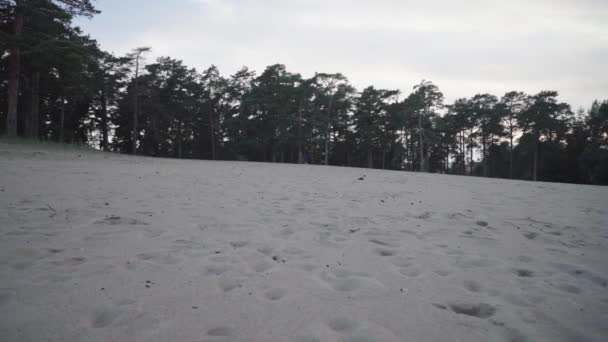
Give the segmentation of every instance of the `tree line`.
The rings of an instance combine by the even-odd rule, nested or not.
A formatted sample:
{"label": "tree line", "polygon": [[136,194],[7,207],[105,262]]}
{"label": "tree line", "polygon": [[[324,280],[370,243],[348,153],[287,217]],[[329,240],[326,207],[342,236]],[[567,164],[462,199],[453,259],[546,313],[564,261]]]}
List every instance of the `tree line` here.
{"label": "tree line", "polygon": [[101,50],[96,41],[71,24],[75,16],[94,16],[98,12],[89,0],[19,0],[0,3],[1,92],[8,95],[0,100],[1,129],[9,136],[93,145],[102,150],[165,157],[321,164],[592,184],[608,184],[608,101],[594,101],[588,110],[573,111],[568,104],[560,101],[556,91],[542,91],[536,94],[514,91],[498,96],[484,93],[446,103],[437,85],[423,80],[408,94],[372,86],[357,91],[341,73],[318,73],[308,78],[290,71],[282,64],[271,65],[259,74],[245,67],[226,77],[214,65],[200,72],[169,56],[145,64],[146,46],[124,56],[117,56]]}

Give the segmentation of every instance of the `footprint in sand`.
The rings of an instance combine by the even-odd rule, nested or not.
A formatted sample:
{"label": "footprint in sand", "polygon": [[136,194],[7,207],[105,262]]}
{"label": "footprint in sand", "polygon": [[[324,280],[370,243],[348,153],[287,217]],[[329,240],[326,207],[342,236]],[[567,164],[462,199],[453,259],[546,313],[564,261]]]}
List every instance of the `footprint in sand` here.
{"label": "footprint in sand", "polygon": [[318,268],[318,266],[317,265],[309,264],[300,264],[296,266],[304,271],[311,272]]}
{"label": "footprint in sand", "polygon": [[369,242],[382,246],[387,247],[398,247],[398,245],[394,243],[384,241],[377,239],[370,239]]}
{"label": "footprint in sand", "polygon": [[259,248],[256,250],[264,255],[269,256],[270,256],[274,253],[274,249],[272,247],[268,246],[263,246]]}
{"label": "footprint in sand", "polygon": [[289,228],[284,228],[279,232],[278,236],[281,238],[286,239],[293,235],[295,232],[293,229]]}
{"label": "footprint in sand", "polygon": [[454,212],[456,213],[449,213],[445,215],[447,218],[452,219],[456,219],[467,218],[468,216],[464,214],[459,212]]}
{"label": "footprint in sand", "polygon": [[351,271],[347,269],[343,268],[334,268],[332,272],[335,277],[340,278],[344,278],[353,276],[358,277],[368,277],[370,276],[366,273],[362,272]]}
{"label": "footprint in sand", "polygon": [[464,286],[468,291],[476,293],[481,291],[482,289],[481,285],[477,282],[473,280],[468,280],[464,282]]}
{"label": "footprint in sand", "polygon": [[553,267],[563,272],[567,273],[573,277],[578,278],[585,279],[597,285],[605,288],[608,287],[608,279],[600,276],[591,271],[587,270],[575,265],[560,263],[550,263]]}
{"label": "footprint in sand", "polygon": [[264,296],[268,299],[272,301],[274,301],[279,300],[285,296],[286,292],[285,290],[277,288],[273,289],[271,289],[265,292]]}
{"label": "footprint in sand", "polygon": [[397,255],[396,254],[398,253],[395,250],[383,248],[377,248],[373,250],[374,254],[384,257]]}
{"label": "footprint in sand", "polygon": [[412,261],[413,258],[409,257],[396,257],[391,260],[391,263],[399,268],[399,273],[408,277],[417,277],[423,273],[422,269],[416,267]]}
{"label": "footprint in sand", "polygon": [[7,236],[22,236],[31,235],[32,233],[28,231],[10,231],[4,234]]}
{"label": "footprint in sand", "polygon": [[545,248],[545,250],[551,252],[560,254],[565,255],[563,254],[568,254],[570,253],[566,250],[562,250],[562,249],[547,247],[549,248]]}
{"label": "footprint in sand", "polygon": [[452,271],[445,269],[438,269],[440,270],[436,270],[433,272],[440,276],[445,277],[451,274],[452,272]]}
{"label": "footprint in sand", "polygon": [[12,289],[0,289],[0,306],[7,304],[12,301],[12,299],[16,297],[16,291]]}
{"label": "footprint in sand", "polygon": [[221,264],[213,264],[205,266],[204,270],[204,274],[207,275],[216,275],[216,276],[220,275],[228,270],[228,266]]}
{"label": "footprint in sand", "polygon": [[413,263],[412,260],[414,259],[411,257],[394,257],[396,258],[392,258],[390,262],[394,265],[398,267],[408,267],[414,264]]}
{"label": "footprint in sand", "polygon": [[274,264],[266,260],[258,260],[251,263],[250,266],[255,272],[261,273],[266,271],[269,270],[274,267]]}
{"label": "footprint in sand", "polygon": [[240,248],[244,247],[248,245],[248,242],[244,241],[234,241],[229,244],[234,248]]}
{"label": "footprint in sand", "polygon": [[76,266],[81,264],[85,262],[87,258],[81,257],[70,257],[72,258],[67,258],[60,261],[53,261],[52,264],[59,266]]}
{"label": "footprint in sand", "polygon": [[143,229],[144,235],[148,237],[153,238],[157,237],[161,235],[165,232],[165,230],[158,228],[147,227]]}
{"label": "footprint in sand", "polygon": [[295,342],[321,342],[320,338],[316,336],[308,335],[301,335],[303,336],[298,336],[295,338]]}
{"label": "footprint in sand", "polygon": [[223,293],[229,292],[237,288],[242,287],[241,280],[230,277],[225,276],[227,277],[222,276],[218,281],[218,286],[221,290]]}
{"label": "footprint in sand", "polygon": [[517,259],[517,261],[525,263],[529,263],[533,261],[533,258],[528,256],[518,256]]}
{"label": "footprint in sand", "polygon": [[534,277],[534,272],[530,270],[524,269],[515,269],[514,272],[518,277]]}
{"label": "footprint in sand", "polygon": [[340,333],[348,333],[356,329],[357,328],[357,324],[356,322],[344,317],[334,317],[336,318],[329,319],[327,323],[328,326],[334,331]]}
{"label": "footprint in sand", "polygon": [[575,294],[580,294],[581,292],[580,288],[577,287],[573,285],[567,284],[563,283],[565,284],[560,284],[556,286],[558,289],[564,292]]}
{"label": "footprint in sand", "polygon": [[177,258],[168,253],[151,252],[147,253],[141,253],[136,255],[139,260],[152,262],[157,264],[170,265],[178,264],[181,260]]}
{"label": "footprint in sand", "polygon": [[125,298],[126,299],[119,300],[114,303],[119,306],[126,306],[133,305],[137,303],[137,301],[133,299]]}
{"label": "footprint in sand", "polygon": [[350,292],[358,290],[367,290],[378,291],[386,288],[379,281],[362,272],[351,271],[343,268],[337,268],[331,272],[325,271],[321,272],[320,279],[327,284],[331,288],[336,291],[343,292]]}
{"label": "footprint in sand", "polygon": [[478,318],[487,318],[492,316],[496,313],[496,308],[491,305],[484,303],[479,303],[475,304],[471,303],[456,302],[454,303],[449,303],[448,307],[455,313]]}
{"label": "footprint in sand", "polygon": [[421,275],[423,273],[421,269],[417,268],[413,268],[409,269],[401,269],[399,272],[403,275],[409,277],[417,277]]}
{"label": "footprint in sand", "polygon": [[384,327],[368,321],[357,321],[345,316],[335,316],[321,322],[314,322],[308,326],[303,334],[297,334],[293,342],[318,342],[325,341],[348,342],[365,342],[382,341],[391,342],[402,341],[403,339],[398,338],[395,334]]}
{"label": "footprint in sand", "polygon": [[[504,334],[508,342],[523,342],[530,341],[530,339],[526,337],[523,333],[518,330],[511,327],[504,327]],[[504,326],[504,323],[500,322],[503,324],[498,324],[497,321],[493,321],[493,319],[491,319],[492,323],[496,325]]]}
{"label": "footprint in sand", "polygon": [[465,269],[475,268],[492,267],[499,266],[500,262],[496,260],[481,258],[470,258],[472,259],[463,260],[459,260],[454,264],[458,267]]}
{"label": "footprint in sand", "polygon": [[528,300],[523,297],[524,296],[514,294],[512,293],[506,293],[501,296],[505,301],[516,306],[523,307],[527,307],[531,306],[531,305]]}
{"label": "footprint in sand", "polygon": [[116,216],[118,215],[112,215],[110,216],[97,220],[93,223],[97,224],[114,225],[147,225],[147,223],[136,219],[135,218]]}
{"label": "footprint in sand", "polygon": [[[225,256],[221,256],[221,255],[219,256],[213,256],[209,258],[209,260],[215,262],[219,263],[223,263],[228,262],[229,258]],[[217,251],[214,253],[218,253]]]}
{"label": "footprint in sand", "polygon": [[94,311],[91,316],[90,321],[92,328],[103,328],[109,326],[115,319],[119,313],[114,310],[106,308],[102,308]]}
{"label": "footprint in sand", "polygon": [[232,329],[228,327],[224,326],[218,326],[207,330],[206,334],[209,336],[216,337],[227,337],[232,335]]}
{"label": "footprint in sand", "polygon": [[354,291],[360,287],[360,282],[358,279],[354,278],[339,278],[341,279],[336,279],[329,281],[330,284],[333,289],[337,291],[346,292]]}
{"label": "footprint in sand", "polygon": [[376,340],[372,337],[367,335],[361,335],[357,336],[348,336],[341,339],[340,342],[373,342]]}
{"label": "footprint in sand", "polygon": [[426,211],[421,214],[416,216],[416,218],[424,220],[428,220],[434,212]]}

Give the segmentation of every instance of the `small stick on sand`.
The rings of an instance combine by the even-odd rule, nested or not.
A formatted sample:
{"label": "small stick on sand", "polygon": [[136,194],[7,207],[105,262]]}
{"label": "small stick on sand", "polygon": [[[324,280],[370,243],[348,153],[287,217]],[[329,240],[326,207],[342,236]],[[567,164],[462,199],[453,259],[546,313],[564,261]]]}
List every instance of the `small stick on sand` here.
{"label": "small stick on sand", "polygon": [[47,203],[45,203],[48,208],[52,211],[53,211],[53,215],[52,213],[49,217],[53,217],[56,216],[57,212],[56,211],[52,206]]}

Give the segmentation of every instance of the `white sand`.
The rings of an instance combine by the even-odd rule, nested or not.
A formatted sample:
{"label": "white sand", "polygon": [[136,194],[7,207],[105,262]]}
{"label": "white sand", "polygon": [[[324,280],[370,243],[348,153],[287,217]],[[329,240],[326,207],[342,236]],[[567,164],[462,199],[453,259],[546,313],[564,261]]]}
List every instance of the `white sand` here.
{"label": "white sand", "polygon": [[32,145],[1,144],[0,152],[0,341],[295,341],[608,341],[608,188],[333,167],[235,162],[188,161],[134,157]]}

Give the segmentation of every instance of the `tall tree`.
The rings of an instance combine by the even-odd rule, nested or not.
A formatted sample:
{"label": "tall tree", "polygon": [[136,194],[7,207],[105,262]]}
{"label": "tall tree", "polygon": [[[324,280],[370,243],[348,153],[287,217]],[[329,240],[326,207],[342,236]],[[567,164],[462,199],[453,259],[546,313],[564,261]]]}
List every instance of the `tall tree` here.
{"label": "tall tree", "polygon": [[399,92],[395,90],[376,89],[372,85],[363,90],[355,105],[355,111],[353,115],[354,123],[357,134],[357,138],[361,154],[364,158],[366,167],[374,168],[374,152],[380,150],[382,152],[384,139],[382,138],[383,134],[386,130],[386,125],[388,121],[388,109],[391,103],[394,103]]}
{"label": "tall tree", "polygon": [[13,4],[9,3],[8,10],[12,15],[12,34],[10,41],[8,71],[8,107],[6,119],[6,134],[9,136],[17,136],[18,119],[17,115],[18,111],[19,84],[21,67],[21,53],[23,42],[23,31],[24,23],[31,17],[37,14],[42,9],[52,9],[52,11],[43,12],[50,17],[67,15],[71,17],[79,15],[90,17],[98,12],[89,0],[14,0]]}
{"label": "tall tree", "polygon": [[226,111],[229,111],[230,104],[226,103],[226,99],[224,96],[225,91],[224,89],[227,85],[227,81],[221,76],[217,67],[216,66],[212,66],[204,71],[201,76],[202,87],[204,88],[203,102],[205,102],[205,108],[204,112],[206,112],[209,138],[211,146],[211,159],[213,160],[217,159],[218,149],[221,139],[217,139],[222,136],[221,127],[222,127],[221,122],[227,114]]}
{"label": "tall tree", "polygon": [[512,91],[506,93],[501,99],[501,107],[503,111],[503,124],[506,129],[506,134],[509,141],[509,178],[513,179],[513,150],[515,134],[518,128],[517,118],[520,117],[522,112],[525,111],[528,104],[528,98],[526,94],[522,92]]}
{"label": "tall tree", "polygon": [[329,165],[330,147],[330,137],[332,132],[332,128],[337,122],[337,117],[335,114],[335,103],[344,99],[337,97],[338,91],[341,86],[347,85],[347,78],[343,75],[339,73],[335,74],[319,73],[313,77],[315,85],[317,99],[321,101],[324,114],[321,118],[321,120],[324,124],[324,164]]}
{"label": "tall tree", "polygon": [[133,105],[132,128],[132,142],[131,153],[136,155],[137,151],[137,144],[139,136],[139,127],[138,123],[139,113],[139,67],[142,54],[151,50],[151,47],[138,47],[133,50],[129,56],[133,61],[134,67],[134,76],[133,80],[134,84]]}
{"label": "tall tree", "polygon": [[99,52],[95,65],[94,74],[94,79],[97,96],[97,105],[94,111],[94,116],[95,122],[100,132],[99,148],[105,151],[109,150],[110,113],[117,105],[120,89],[124,86],[128,72],[130,60],[128,57],[117,57],[105,52]]}
{"label": "tall tree", "polygon": [[244,96],[251,91],[252,84],[256,73],[244,67],[228,78],[225,89],[225,102],[227,107],[225,113],[224,119],[221,123],[223,135],[222,137],[225,141],[225,149],[229,157],[244,160],[248,159],[248,146],[249,148],[248,138],[249,118],[244,110],[243,101]]}
{"label": "tall tree", "polygon": [[433,112],[433,110],[441,107],[443,103],[443,95],[439,90],[439,88],[430,81],[423,80],[420,84],[414,86],[414,92],[412,95],[416,102],[418,107],[417,113],[418,115],[418,128],[420,156],[420,171],[427,171],[428,169],[425,147],[425,133],[423,129],[423,122],[429,119],[429,117]]}
{"label": "tall tree", "polygon": [[488,147],[493,141],[493,136],[499,134],[501,130],[500,122],[501,123],[500,111],[496,107],[498,101],[496,97],[490,94],[476,94],[470,101],[475,118],[475,120],[479,126],[478,136],[482,147],[481,158],[483,169],[483,176],[488,177]]}
{"label": "tall tree", "polygon": [[532,139],[533,145],[532,178],[534,181],[538,180],[539,166],[539,159],[541,144],[541,138],[545,138],[551,140],[554,136],[564,132],[567,128],[566,124],[566,120],[572,113],[569,104],[558,102],[557,98],[558,94],[556,91],[542,91],[531,97],[531,104],[526,110],[519,115],[518,119],[524,132],[530,134]]}

